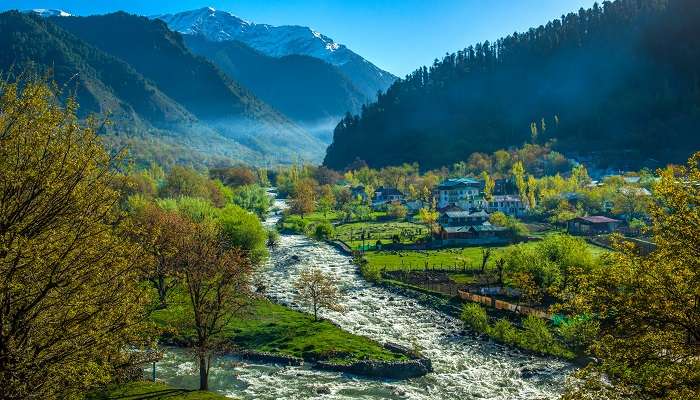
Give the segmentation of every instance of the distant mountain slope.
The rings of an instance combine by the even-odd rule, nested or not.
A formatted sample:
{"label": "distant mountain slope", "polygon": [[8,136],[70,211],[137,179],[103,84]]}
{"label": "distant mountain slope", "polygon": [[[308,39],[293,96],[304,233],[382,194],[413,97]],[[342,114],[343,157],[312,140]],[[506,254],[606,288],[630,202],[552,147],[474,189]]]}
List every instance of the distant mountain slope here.
{"label": "distant mountain slope", "polygon": [[337,122],[347,111],[358,112],[362,104],[368,100],[355,87],[344,74],[330,64],[313,57],[293,55],[279,58],[267,56],[238,41],[212,42],[201,36],[185,35],[185,43],[191,51],[208,59],[237,81],[249,89],[264,101],[277,109],[309,131],[330,142],[330,133]]}
{"label": "distant mountain slope", "polygon": [[279,57],[294,55],[305,55],[325,61],[339,68],[368,99],[374,99],[378,91],[384,91],[397,78],[389,73],[380,69],[346,47],[307,27],[299,26],[274,26],[247,22],[227,12],[208,7],[200,9],[155,17],[165,21],[172,30],[189,35],[199,35],[216,42],[238,40],[268,56]]}
{"label": "distant mountain slope", "polygon": [[184,44],[181,35],[169,30],[163,22],[120,12],[101,16],[81,17],[55,17],[50,20],[94,46],[127,62],[147,78],[152,81],[164,92],[184,106],[193,114],[222,133],[263,154],[282,155],[289,159],[297,156],[307,159],[317,159],[323,148],[323,144],[263,102],[259,100],[250,92],[229,78],[211,63],[191,53]]}
{"label": "distant mountain slope", "polygon": [[635,167],[656,160],[660,163],[685,160],[689,153],[700,148],[700,8],[694,0],[663,0],[655,1],[620,0],[570,14],[524,33],[517,33],[492,43],[484,42],[450,55],[428,68],[420,68],[405,79],[397,82],[361,115],[346,118],[336,127],[333,144],[328,148],[325,163],[329,167],[343,168],[358,157],[373,166],[418,162],[426,168],[450,165],[476,151],[489,152],[531,140],[531,122],[537,123],[537,142],[556,139],[558,148],[570,154],[593,155],[603,163]]}

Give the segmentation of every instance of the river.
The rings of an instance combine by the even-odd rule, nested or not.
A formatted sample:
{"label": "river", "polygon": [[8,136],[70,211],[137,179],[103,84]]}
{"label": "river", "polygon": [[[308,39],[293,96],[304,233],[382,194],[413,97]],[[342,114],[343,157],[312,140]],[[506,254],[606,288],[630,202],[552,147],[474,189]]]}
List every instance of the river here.
{"label": "river", "polygon": [[[269,262],[261,273],[268,286],[267,296],[283,305],[292,303],[292,284],[300,269],[309,266],[318,267],[337,276],[344,292],[344,313],[324,312],[323,316],[333,321],[349,332],[366,336],[382,343],[391,342],[421,349],[432,361],[435,371],[423,377],[401,381],[372,380],[345,374],[313,370],[307,367],[286,367],[245,363],[227,356],[217,360],[210,373],[210,388],[228,396],[244,399],[303,399],[312,398],[335,399],[555,399],[560,394],[566,377],[572,370],[571,365],[555,359],[530,356],[509,348],[463,335],[460,321],[423,305],[412,299],[395,294],[367,282],[359,275],[350,258],[329,245],[317,242],[300,235],[281,235],[279,245],[271,251]],[[163,360],[157,364],[157,378],[177,386],[196,388],[198,381],[196,365],[184,350],[168,349]],[[271,216],[264,224],[273,226],[279,217]],[[285,207],[283,200],[276,200],[276,207]],[[318,394],[319,387],[331,394]]]}

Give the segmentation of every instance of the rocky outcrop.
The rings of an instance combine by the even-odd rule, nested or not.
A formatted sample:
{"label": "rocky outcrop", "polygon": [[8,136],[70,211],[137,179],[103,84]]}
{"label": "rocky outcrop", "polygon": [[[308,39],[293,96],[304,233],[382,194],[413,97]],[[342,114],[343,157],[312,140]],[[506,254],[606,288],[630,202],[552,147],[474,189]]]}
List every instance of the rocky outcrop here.
{"label": "rocky outcrop", "polygon": [[405,361],[383,361],[363,360],[345,364],[320,361],[315,364],[316,368],[324,370],[349,373],[364,376],[393,379],[405,379],[423,376],[432,371],[432,366],[430,360],[426,359],[413,359]]}
{"label": "rocky outcrop", "polygon": [[303,365],[304,360],[301,358],[283,354],[245,350],[240,352],[234,353],[243,360],[254,362],[268,363],[292,366],[298,366]]}

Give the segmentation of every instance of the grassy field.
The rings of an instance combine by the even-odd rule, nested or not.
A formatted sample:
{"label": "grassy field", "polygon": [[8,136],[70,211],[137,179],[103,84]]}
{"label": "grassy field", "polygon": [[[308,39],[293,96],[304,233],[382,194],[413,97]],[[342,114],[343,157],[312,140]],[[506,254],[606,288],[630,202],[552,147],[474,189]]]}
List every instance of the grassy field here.
{"label": "grassy field", "polygon": [[353,248],[359,248],[363,243],[361,235],[364,230],[365,234],[365,245],[375,245],[378,240],[385,244],[392,243],[392,236],[399,235],[402,243],[412,243],[428,234],[428,229],[426,226],[410,222],[394,221],[385,222],[369,221],[344,224],[337,226],[335,230],[335,238],[342,240]]}
{"label": "grassy field", "polygon": [[[367,338],[346,332],[327,321],[314,321],[312,316],[265,300],[256,300],[244,316],[235,319],[226,327],[226,335],[236,344],[246,349],[284,354],[303,358],[326,359],[344,362],[363,359],[386,360],[396,360],[405,359],[405,356],[388,351],[379,344]],[[179,303],[174,302],[167,309],[154,312],[153,319],[156,323],[165,327],[185,326],[182,319],[188,312],[184,301]],[[193,331],[186,329],[181,329],[173,334],[180,339],[185,339],[193,336]]]}
{"label": "grassy field", "polygon": [[[426,268],[431,269],[446,269],[460,271],[480,268],[482,257],[481,247],[465,247],[463,248],[455,248],[435,250],[415,251],[408,250],[404,251],[377,251],[365,253],[369,268],[389,271],[400,270],[422,270]],[[497,259],[500,253],[512,245],[492,247],[492,253],[489,262],[489,266]],[[609,250],[588,243],[589,250],[596,256],[609,251]],[[524,246],[534,246],[537,242],[527,242]]]}
{"label": "grassy field", "polygon": [[104,391],[86,395],[86,400],[115,400],[120,399],[127,400],[166,400],[227,400],[227,397],[212,392],[188,390],[175,388],[162,383],[145,381],[140,381],[117,386],[113,386]]}

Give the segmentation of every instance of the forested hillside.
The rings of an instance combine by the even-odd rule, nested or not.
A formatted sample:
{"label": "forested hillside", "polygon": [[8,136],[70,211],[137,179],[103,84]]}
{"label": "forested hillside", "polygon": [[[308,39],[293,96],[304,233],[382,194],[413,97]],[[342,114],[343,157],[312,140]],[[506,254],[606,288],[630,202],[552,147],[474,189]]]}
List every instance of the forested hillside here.
{"label": "forested hillside", "polygon": [[272,156],[285,155],[288,160],[292,155],[299,155],[308,159],[314,159],[322,145],[311,136],[229,77],[208,61],[191,53],[186,47],[180,34],[170,31],[164,22],[120,12],[114,14],[86,17],[54,17],[49,20],[96,47],[125,61],[199,118],[223,134],[262,154]]}
{"label": "forested hillside", "polygon": [[434,168],[465,159],[471,152],[488,152],[529,141],[540,143],[556,139],[556,148],[570,155],[592,157],[601,164],[633,167],[642,165],[681,161],[700,146],[700,8],[694,0],[617,0],[573,13],[523,33],[516,33],[491,43],[486,41],[445,56],[429,67],[422,67],[393,85],[373,104],[363,109],[360,115],[347,115],[334,130],[334,143],[327,150],[325,165],[342,169],[358,157],[372,166],[396,165],[406,162],[418,162],[423,168]]}
{"label": "forested hillside", "polygon": [[323,150],[322,143],[228,77],[210,62],[191,53],[184,45],[180,35],[168,30],[164,23],[122,13],[103,16],[42,18],[36,15],[12,11],[0,14],[0,70],[12,79],[20,75],[40,74],[55,82],[66,97],[75,93],[81,118],[94,113],[111,122],[104,127],[105,141],[115,149],[127,145],[136,163],[145,164],[155,161],[163,165],[186,163],[200,166],[224,164],[240,161],[257,164],[292,161],[299,157],[310,160],[319,159]]}
{"label": "forested hillside", "polygon": [[205,57],[234,79],[249,89],[264,101],[277,109],[309,131],[324,139],[326,143],[330,142],[330,133],[338,119],[348,111],[358,112],[362,104],[369,101],[339,69],[319,59],[301,55],[291,55],[278,58],[266,55],[238,41],[211,41],[201,36],[191,35],[183,35],[185,44],[194,53]]}

